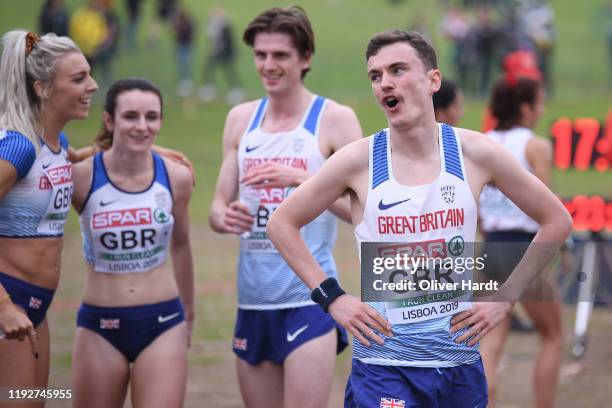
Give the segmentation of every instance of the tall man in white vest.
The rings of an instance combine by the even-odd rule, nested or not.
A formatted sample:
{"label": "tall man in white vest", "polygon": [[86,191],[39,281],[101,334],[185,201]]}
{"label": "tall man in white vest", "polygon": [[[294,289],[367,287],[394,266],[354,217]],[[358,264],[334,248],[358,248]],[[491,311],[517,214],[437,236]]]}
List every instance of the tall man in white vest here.
{"label": "tall man in white vest", "polygon": [[[215,232],[241,235],[238,265],[238,310],[233,345],[237,360],[238,377],[243,398],[247,407],[327,407],[330,394],[336,354],[347,345],[346,331],[310,299],[310,291],[285,262],[267,236],[266,225],[273,211],[303,182],[318,170],[325,160],[345,145],[362,137],[360,125],[353,111],[347,107],[312,93],[304,86],[303,79],[310,69],[314,48],[314,35],[309,21],[303,9],[295,7],[275,8],[264,11],[251,22],[244,32],[243,39],[253,49],[256,68],[266,93],[264,98],[236,106],[228,113],[223,136],[223,160],[209,218],[210,223]],[[326,277],[337,277],[336,268],[332,254],[336,233],[336,215],[350,221],[349,203],[345,196],[301,230],[310,251]]]}

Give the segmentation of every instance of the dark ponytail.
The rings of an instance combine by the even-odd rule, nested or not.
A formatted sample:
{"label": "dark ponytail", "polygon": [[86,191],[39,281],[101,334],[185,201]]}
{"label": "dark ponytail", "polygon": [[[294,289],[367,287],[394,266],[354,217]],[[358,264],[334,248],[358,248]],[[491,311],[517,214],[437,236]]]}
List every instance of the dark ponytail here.
{"label": "dark ponytail", "polygon": [[[118,96],[123,93],[134,90],[138,90],[147,92],[151,92],[158,96],[160,103],[160,109],[163,116],[163,97],[158,87],[148,80],[141,78],[127,78],[117,81],[112,84],[107,93],[104,105],[104,111],[107,112],[114,120]],[[103,122],[101,131],[96,137],[94,141],[95,147],[102,150],[108,150],[112,146],[113,140],[113,133],[107,129]]]}
{"label": "dark ponytail", "polygon": [[541,84],[539,81],[527,77],[513,78],[503,77],[496,82],[493,89],[490,104],[492,114],[497,121],[496,130],[507,130],[513,128],[521,122],[521,104],[526,103],[532,106],[535,105],[537,97]]}

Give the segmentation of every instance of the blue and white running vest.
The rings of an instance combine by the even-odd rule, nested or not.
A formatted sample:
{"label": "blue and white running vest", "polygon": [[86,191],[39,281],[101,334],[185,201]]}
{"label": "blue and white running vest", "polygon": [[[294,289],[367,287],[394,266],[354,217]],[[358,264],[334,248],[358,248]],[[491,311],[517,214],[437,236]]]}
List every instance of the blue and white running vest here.
{"label": "blue and white running vest", "polygon": [[17,169],[17,180],[0,202],[0,237],[15,237],[24,238],[47,237],[59,237],[63,235],[65,223],[69,214],[73,189],[72,174],[72,165],[67,157],[68,141],[62,132],[59,137],[60,149],[56,153],[41,141],[40,151],[37,155],[34,145],[27,137],[16,131],[10,131],[0,130],[0,158],[12,164]]}
{"label": "blue and white running vest", "polygon": [[[477,206],[467,180],[459,138],[452,127],[441,123],[439,134],[441,169],[439,175],[432,183],[418,186],[408,186],[400,184],[395,180],[391,163],[390,137],[387,128],[370,137],[369,184],[362,222],[355,228],[355,235],[358,246],[363,242],[395,242],[405,244],[406,250],[417,246],[431,257],[451,251],[450,243],[455,242],[465,243],[474,241],[477,221]],[[393,337],[385,337],[384,346],[373,343],[371,347],[362,346],[358,341],[353,340],[353,357],[368,364],[425,367],[449,367],[476,361],[479,357],[478,346],[468,347],[465,343],[456,344],[454,340],[462,333],[449,333],[451,314],[444,317],[429,316],[416,322],[399,324],[393,316],[395,306],[389,302],[370,302],[371,306],[392,323]],[[396,248],[401,245],[394,244],[391,248]]]}
{"label": "blue and white running vest", "polygon": [[92,184],[79,218],[82,232],[84,257],[96,272],[119,274],[146,272],[164,263],[166,258],[173,227],[174,219],[172,214],[173,200],[169,178],[163,159],[155,153],[151,153],[154,166],[154,176],[152,182],[143,192],[127,192],[114,185],[108,176],[102,157],[104,153],[98,153],[94,158]]}
{"label": "blue and white running vest", "polygon": [[[539,228],[539,224],[521,210],[497,188],[487,185],[483,190],[480,197],[479,208],[481,223],[481,227],[484,232],[509,231],[520,231],[528,233],[536,233]],[[487,132],[487,135],[502,145],[518,160],[522,167],[533,173],[533,169],[527,160],[525,153],[526,146],[530,139],[534,137],[533,133],[530,129],[522,127],[518,127],[507,130]]]}
{"label": "blue and white running vest", "polygon": [[[260,190],[260,204],[257,210],[252,231],[241,239],[240,252],[238,263],[238,302],[240,308],[259,310],[290,308],[314,304],[310,299],[310,290],[290,268],[268,238],[266,231],[267,222],[272,213],[295,188],[265,188]],[[239,179],[250,169],[272,162],[304,170],[311,174],[315,173],[325,161],[325,157],[320,153],[318,136],[319,122],[326,104],[325,97],[314,96],[300,124],[293,130],[274,133],[268,133],[261,129],[268,102],[267,98],[261,99],[240,142],[238,153]],[[336,277],[337,273],[332,251],[336,237],[336,217],[327,210],[317,218],[302,228],[301,233],[309,249],[323,270],[330,276]],[[246,186],[240,184],[240,198],[246,202],[242,196]]]}

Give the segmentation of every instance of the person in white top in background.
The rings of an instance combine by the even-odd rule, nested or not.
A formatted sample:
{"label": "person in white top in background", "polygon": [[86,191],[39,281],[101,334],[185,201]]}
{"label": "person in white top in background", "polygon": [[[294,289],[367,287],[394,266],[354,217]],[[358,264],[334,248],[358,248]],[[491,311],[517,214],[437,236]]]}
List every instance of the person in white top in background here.
{"label": "person in white top in background", "polygon": [[[492,115],[497,121],[496,128],[486,134],[507,149],[523,168],[531,173],[547,186],[551,184],[553,152],[550,141],[536,136],[533,131],[544,111],[545,92],[542,83],[535,79],[508,73],[496,83],[492,91],[490,106]],[[488,277],[503,282],[517,265],[528,245],[534,238],[539,228],[538,223],[515,205],[500,190],[488,185],[480,196],[480,221],[485,240],[485,252],[489,254],[492,262],[485,271]],[[541,408],[554,407],[559,373],[563,339],[560,301],[552,299],[556,291],[552,283],[553,292],[544,294],[545,298],[531,298],[521,303],[534,325],[540,338],[540,350],[535,364],[533,383],[535,406]],[[482,352],[491,403],[494,407],[499,374],[497,370],[511,323],[509,315],[482,340]]]}

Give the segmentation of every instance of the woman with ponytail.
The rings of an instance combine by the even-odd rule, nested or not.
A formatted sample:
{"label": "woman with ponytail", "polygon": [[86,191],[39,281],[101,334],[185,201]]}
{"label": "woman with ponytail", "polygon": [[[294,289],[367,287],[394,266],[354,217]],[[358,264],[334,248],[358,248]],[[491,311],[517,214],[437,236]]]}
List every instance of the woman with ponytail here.
{"label": "woman with ponytail", "polygon": [[16,30],[5,34],[3,38],[3,51],[0,63],[0,77],[3,83],[0,87],[0,337],[5,339],[0,341],[0,387],[23,388],[46,387],[49,369],[49,331],[45,316],[59,281],[60,257],[63,240],[64,224],[68,215],[73,188],[71,159],[79,158],[69,147],[66,137],[62,130],[70,120],[87,118],[93,94],[97,89],[97,84],[90,75],[89,65],[77,46],[69,38],[48,34],[41,37],[34,33]]}
{"label": "woman with ponytail", "polygon": [[[551,182],[552,164],[552,148],[550,141],[536,136],[533,131],[544,111],[544,89],[541,82],[527,72],[508,71],[494,86],[489,107],[496,122],[495,129],[486,134],[507,148],[520,164],[549,187]],[[485,252],[488,256],[486,276],[502,284],[517,265],[539,228],[538,224],[524,213],[497,189],[487,185],[480,198],[480,220],[485,239]],[[555,300],[554,283],[537,282],[532,289],[534,295],[527,295],[522,304],[538,332],[541,342],[540,350],[534,370],[534,394],[536,407],[553,407],[559,371],[562,343],[561,304]],[[498,379],[497,368],[510,327],[510,314],[504,321],[485,336],[481,343],[481,350],[489,391],[490,406],[494,406]],[[533,290],[537,286],[544,291]]]}
{"label": "woman with ponytail", "polygon": [[77,330],[73,353],[73,402],[75,407],[123,407],[127,389],[131,385],[131,402],[136,407],[182,407],[187,377],[187,352],[194,315],[194,277],[189,232],[188,205],[192,190],[191,175],[186,168],[162,158],[151,149],[162,125],[163,107],[162,95],[155,85],[141,78],[129,78],[115,82],[108,91],[104,106],[102,131],[95,140],[102,151],[74,166],[75,188],[72,202],[80,217],[84,255],[88,264],[83,301],[77,316]]}

